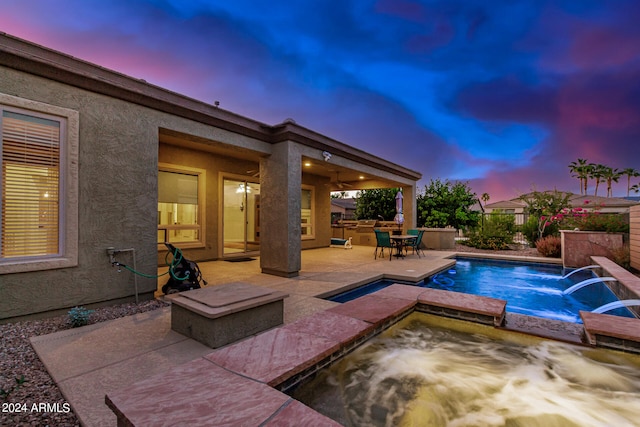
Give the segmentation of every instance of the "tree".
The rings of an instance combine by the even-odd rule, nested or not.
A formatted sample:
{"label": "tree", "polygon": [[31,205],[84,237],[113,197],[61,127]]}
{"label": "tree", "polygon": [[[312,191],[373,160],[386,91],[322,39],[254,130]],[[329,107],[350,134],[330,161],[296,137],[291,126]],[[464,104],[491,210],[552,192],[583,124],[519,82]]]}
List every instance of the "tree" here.
{"label": "tree", "polygon": [[363,190],[359,192],[356,198],[356,202],[355,219],[376,219],[391,220],[395,217],[396,211],[395,207],[396,203],[395,198],[399,188],[393,188],[391,189],[381,189]]}
{"label": "tree", "polygon": [[588,180],[590,176],[590,172],[594,165],[592,164],[588,164],[586,159],[582,159],[578,158],[577,161],[571,162],[569,166],[572,177],[577,177],[580,182],[580,188],[581,194],[587,195]]}
{"label": "tree", "polygon": [[476,226],[480,219],[480,213],[470,209],[477,201],[477,196],[471,190],[466,183],[459,182],[453,183],[447,180],[443,182],[439,179],[434,180],[432,179],[428,185],[425,185],[424,190],[417,198],[417,207],[418,225],[426,227],[442,228],[449,226],[459,229]]}
{"label": "tree", "polygon": [[346,191],[342,191],[340,192],[331,192],[330,196],[332,200],[333,199],[344,199],[347,197],[347,193]]}
{"label": "tree", "polygon": [[603,178],[607,184],[607,197],[612,197],[612,182],[618,182],[621,174],[617,168],[605,167],[603,169]]}
{"label": "tree", "polygon": [[631,182],[631,178],[634,177],[638,177],[640,176],[640,172],[639,172],[633,168],[626,168],[621,171],[621,175],[626,175],[627,177],[627,197],[629,197],[631,189],[632,189]]}
{"label": "tree", "polygon": [[518,198],[526,203],[525,213],[529,214],[532,221],[536,221],[538,234],[537,239],[541,239],[545,234],[550,223],[550,218],[569,206],[570,193],[565,193],[555,190],[551,191],[546,191],[542,192],[536,191],[523,195]]}
{"label": "tree", "polygon": [[599,188],[599,184],[605,182],[604,179],[606,166],[599,164],[595,164],[591,169],[589,173],[589,178],[595,179],[595,187],[594,196],[597,196],[598,188]]}
{"label": "tree", "polygon": [[486,207],[486,205],[490,198],[490,195],[486,192],[482,194],[481,199],[484,203]]}

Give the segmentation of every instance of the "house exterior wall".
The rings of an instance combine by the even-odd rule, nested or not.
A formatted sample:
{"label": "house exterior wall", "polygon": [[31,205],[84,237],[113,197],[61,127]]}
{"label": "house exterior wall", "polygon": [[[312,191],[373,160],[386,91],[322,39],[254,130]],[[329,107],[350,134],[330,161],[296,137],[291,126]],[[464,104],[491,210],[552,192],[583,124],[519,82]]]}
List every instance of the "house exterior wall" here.
{"label": "house exterior wall", "polygon": [[[366,188],[404,187],[413,199],[420,174],[302,127],[290,120],[271,126],[169,91],[5,34],[0,34],[0,102],[23,100],[25,105],[39,105],[51,110],[67,112],[72,119],[74,154],[67,159],[71,164],[69,180],[76,184],[61,202],[72,212],[63,228],[74,230],[64,243],[74,255],[60,264],[31,265],[29,269],[10,259],[0,259],[0,323],[23,316],[50,315],[77,306],[90,307],[153,297],[158,280],[135,275],[123,268],[121,272],[112,265],[109,254],[115,252],[116,260],[146,274],[154,274],[164,262],[165,249],[157,246],[158,170],[161,163],[206,170],[205,235],[204,247],[184,247],[185,256],[196,261],[221,258],[221,179],[226,174],[246,176],[248,170],[259,168],[261,189],[260,230],[261,258],[262,272],[286,276],[297,275],[301,267],[300,250],[330,245],[330,172],[335,166],[371,175]],[[301,189],[303,185],[313,187],[315,224],[312,239],[301,240]],[[316,172],[302,170],[302,157],[323,164]],[[415,208],[406,202],[405,225],[415,226]],[[331,163],[324,163],[323,152],[332,152]]]}
{"label": "house exterior wall", "polygon": [[[22,315],[125,298],[134,298],[134,276],[126,272],[119,273],[110,265],[106,247],[134,248],[137,268],[148,273],[156,271],[156,249],[154,239],[156,231],[156,218],[148,214],[157,210],[157,167],[157,147],[159,114],[139,106],[79,89],[0,66],[0,92],[14,96],[79,111],[78,196],[78,261],[76,267],[8,274],[0,276],[0,320]],[[138,290],[143,298],[150,298],[156,288],[155,280],[138,278]],[[126,263],[131,263],[131,253],[123,253],[120,259]]]}
{"label": "house exterior wall", "polygon": [[[78,261],[75,267],[8,274],[0,276],[0,321],[14,317],[63,310],[76,306],[88,306],[134,300],[136,284],[140,300],[152,298],[157,288],[157,280],[138,276],[122,268],[120,273],[110,264],[106,248],[134,250],[120,253],[115,259],[130,266],[135,254],[136,270],[148,274],[155,274],[158,265],[164,265],[166,250],[157,248],[157,182],[159,157],[165,163],[202,168],[214,172],[221,170],[231,173],[245,173],[247,164],[257,164],[225,156],[163,144],[159,149],[159,128],[164,127],[194,136],[225,140],[227,146],[239,147],[258,156],[267,153],[271,145],[251,138],[123,101],[6,68],[0,66],[0,93],[74,110],[79,113],[78,194]],[[218,246],[218,231],[219,177],[217,173],[207,173],[207,247],[183,251],[186,257],[197,260],[217,259],[221,256]]]}
{"label": "house exterior wall", "polygon": [[640,205],[630,207],[630,231],[629,235],[630,251],[630,264],[633,269],[640,271]]}

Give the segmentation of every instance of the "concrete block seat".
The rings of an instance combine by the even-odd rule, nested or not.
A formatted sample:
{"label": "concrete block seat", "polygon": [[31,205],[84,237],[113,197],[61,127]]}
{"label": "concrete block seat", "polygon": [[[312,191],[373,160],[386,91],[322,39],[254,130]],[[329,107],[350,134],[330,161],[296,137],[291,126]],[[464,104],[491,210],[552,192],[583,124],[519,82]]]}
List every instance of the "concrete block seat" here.
{"label": "concrete block seat", "polygon": [[425,289],[418,297],[417,303],[419,310],[424,312],[471,321],[484,324],[496,326],[503,326],[506,314],[506,301],[498,299],[444,290],[432,289]]}
{"label": "concrete block seat", "polygon": [[282,324],[283,320],[283,300],[289,295],[281,292],[244,283],[237,282],[218,286],[207,287],[184,292],[172,299],[171,314],[171,326],[174,331],[196,340],[212,348],[218,348]]}
{"label": "concrete block seat", "polygon": [[640,353],[640,319],[623,317],[611,315],[581,311],[580,315],[583,321],[585,336],[589,344],[601,347],[605,347],[633,353]]}

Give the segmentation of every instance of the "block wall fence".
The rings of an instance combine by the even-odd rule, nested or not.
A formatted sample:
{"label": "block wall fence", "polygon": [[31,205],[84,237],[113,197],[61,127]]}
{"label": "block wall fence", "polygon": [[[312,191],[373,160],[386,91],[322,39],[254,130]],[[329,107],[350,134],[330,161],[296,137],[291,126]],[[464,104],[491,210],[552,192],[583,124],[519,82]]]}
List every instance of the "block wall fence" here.
{"label": "block wall fence", "polygon": [[637,205],[630,208],[630,231],[629,235],[630,253],[630,263],[631,267],[637,271],[640,271],[640,205]]}

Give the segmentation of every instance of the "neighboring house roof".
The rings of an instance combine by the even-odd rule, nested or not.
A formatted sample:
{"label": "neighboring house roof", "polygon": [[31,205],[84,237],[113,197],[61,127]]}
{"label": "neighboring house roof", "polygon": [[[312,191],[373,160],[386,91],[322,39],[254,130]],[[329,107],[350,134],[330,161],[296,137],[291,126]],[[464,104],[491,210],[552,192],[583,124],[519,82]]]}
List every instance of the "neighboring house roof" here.
{"label": "neighboring house roof", "polygon": [[[569,199],[570,206],[575,207],[585,207],[594,208],[598,207],[617,208],[627,208],[635,205],[640,204],[640,197],[634,198],[627,198],[607,197],[588,195],[582,195],[570,193],[561,193],[570,196]],[[514,198],[514,199],[487,204],[485,208],[490,210],[497,209],[511,209],[524,208],[528,205],[519,198]],[[531,196],[531,192],[522,196],[521,197]]]}
{"label": "neighboring house roof", "polygon": [[638,201],[626,200],[628,199],[613,197],[591,196],[579,195],[574,195],[570,200],[571,205],[575,207],[581,207],[585,205],[592,207],[602,206],[613,207],[629,207],[638,204]]}
{"label": "neighboring house roof", "polygon": [[345,209],[350,209],[355,210],[356,206],[356,202],[355,199],[351,198],[334,198],[332,199],[331,200],[331,204],[338,207]]}
{"label": "neighboring house roof", "polygon": [[527,206],[522,200],[514,199],[510,199],[512,200],[500,201],[496,202],[485,205],[485,209],[512,209],[523,208]]}

